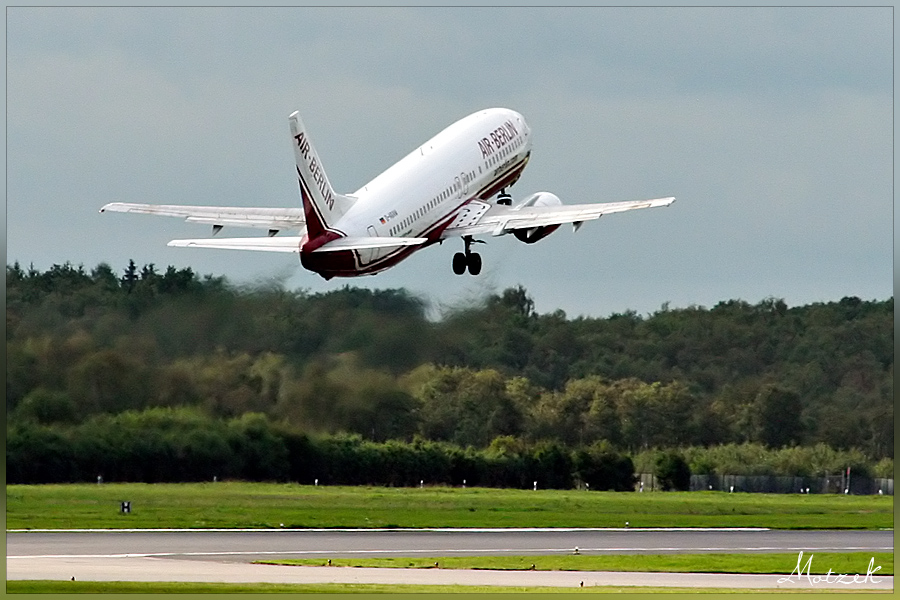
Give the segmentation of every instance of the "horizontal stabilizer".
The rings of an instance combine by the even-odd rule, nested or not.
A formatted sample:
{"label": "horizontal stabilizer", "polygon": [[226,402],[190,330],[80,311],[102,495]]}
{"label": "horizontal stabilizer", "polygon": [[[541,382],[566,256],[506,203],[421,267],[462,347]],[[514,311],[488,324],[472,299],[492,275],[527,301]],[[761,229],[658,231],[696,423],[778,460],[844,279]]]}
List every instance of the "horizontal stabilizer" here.
{"label": "horizontal stabilizer", "polygon": [[428,238],[381,237],[345,237],[333,240],[314,250],[314,252],[326,252],[346,250],[361,250],[396,247],[420,245],[428,241]]}
{"label": "horizontal stabilizer", "polygon": [[299,253],[303,237],[291,236],[277,237],[227,238],[171,240],[167,245],[173,247],[184,247],[218,249],[246,250],[274,252]]}

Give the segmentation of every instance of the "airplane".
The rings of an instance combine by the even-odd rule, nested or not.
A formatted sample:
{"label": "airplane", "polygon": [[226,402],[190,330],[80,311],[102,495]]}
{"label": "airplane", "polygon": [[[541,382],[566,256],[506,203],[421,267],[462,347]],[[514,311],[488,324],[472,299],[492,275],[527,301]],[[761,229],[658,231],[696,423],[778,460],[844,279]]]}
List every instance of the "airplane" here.
{"label": "airplane", "polygon": [[301,208],[263,208],[109,203],[99,210],[185,218],[189,222],[211,225],[214,237],[226,226],[267,229],[268,236],[171,240],[168,246],[298,253],[302,266],[326,279],[376,274],[397,264],[418,250],[450,238],[461,238],[465,247],[452,258],[453,273],[477,275],[482,271],[482,257],[471,249],[477,237],[510,235],[527,244],[535,243],[569,222],[577,232],[584,222],[604,215],[637,209],[667,206],[674,202],[674,197],[610,203],[565,205],[551,192],[535,192],[514,205],[507,189],[518,181],[531,156],[532,132],[521,113],[503,107],[482,110],[456,121],[352,194],[336,193],[297,111],[288,117],[301,199]]}

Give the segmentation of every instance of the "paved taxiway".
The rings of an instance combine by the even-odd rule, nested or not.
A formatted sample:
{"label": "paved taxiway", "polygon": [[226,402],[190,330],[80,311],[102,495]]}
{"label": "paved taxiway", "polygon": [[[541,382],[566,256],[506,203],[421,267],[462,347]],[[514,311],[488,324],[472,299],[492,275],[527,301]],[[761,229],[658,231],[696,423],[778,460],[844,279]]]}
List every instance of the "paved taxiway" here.
{"label": "paved taxiway", "polygon": [[[490,571],[313,568],[281,567],[249,564],[252,560],[307,557],[329,558],[371,556],[428,556],[572,553],[577,546],[581,554],[627,553],[766,552],[799,552],[852,551],[873,552],[893,550],[893,531],[667,530],[392,530],[372,531],[296,530],[232,531],[39,531],[7,533],[7,579],[55,579],[159,581],[406,583],[533,586],[624,585],[743,588],[798,587],[800,582],[778,582],[779,576],[536,572],[505,573]],[[861,589],[863,584],[846,585],[819,581],[815,588]],[[893,577],[876,577],[876,588],[893,589]]]}
{"label": "paved taxiway", "polygon": [[717,530],[505,529],[433,529],[429,530],[221,530],[34,531],[7,533],[7,556],[145,556],[204,559],[229,557],[247,562],[267,558],[336,558],[370,556],[437,556],[545,554],[570,553],[577,547],[581,553],[635,553],[760,552],[893,551],[893,531]]}

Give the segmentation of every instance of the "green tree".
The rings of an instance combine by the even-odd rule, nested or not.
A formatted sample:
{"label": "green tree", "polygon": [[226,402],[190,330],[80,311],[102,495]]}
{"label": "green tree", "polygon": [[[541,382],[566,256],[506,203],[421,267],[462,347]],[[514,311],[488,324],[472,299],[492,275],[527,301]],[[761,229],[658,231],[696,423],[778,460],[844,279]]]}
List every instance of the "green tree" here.
{"label": "green tree", "polygon": [[56,429],[34,423],[24,423],[8,428],[6,460],[8,482],[30,484],[67,482],[72,480],[72,449],[70,441]]}
{"label": "green tree", "polygon": [[72,399],[83,413],[104,412],[117,412],[146,406],[148,399],[153,396],[153,381],[150,369],[144,364],[120,352],[112,350],[100,350],[88,354],[67,372],[67,389]]}
{"label": "green tree", "polygon": [[76,421],[78,417],[76,406],[69,396],[64,392],[56,390],[52,390],[41,387],[37,387],[27,394],[17,407],[14,418],[16,420],[31,420],[45,425],[55,423],[71,423]]}
{"label": "green tree", "polygon": [[247,413],[229,423],[230,444],[240,465],[239,476],[246,479],[256,481],[286,481],[290,470],[290,464],[287,446],[274,428],[269,423],[265,415],[257,413]]}
{"label": "green tree", "polygon": [[573,464],[577,477],[583,482],[589,485],[589,489],[593,491],[633,491],[636,480],[634,472],[634,465],[630,457],[617,453],[608,442],[599,442],[587,447],[582,447],[575,451]]}
{"label": "green tree", "polygon": [[133,259],[130,259],[128,264],[121,279],[121,285],[126,291],[131,292],[134,288],[138,281],[137,267]]}
{"label": "green tree", "polygon": [[428,380],[413,393],[421,402],[420,417],[421,433],[427,438],[452,442],[464,446],[484,447],[495,437],[505,435],[515,435],[521,432],[523,417],[506,392],[506,382],[501,374],[493,370],[474,371],[469,369],[431,368]]}
{"label": "green tree", "polygon": [[688,491],[690,488],[690,483],[691,471],[689,465],[681,455],[675,452],[667,452],[660,455],[656,461],[655,470],[655,474],[660,485],[663,491],[668,491],[672,490],[681,491]]}
{"label": "green tree", "polygon": [[765,385],[759,392],[754,402],[754,422],[755,438],[767,446],[774,448],[785,446],[800,441],[802,407],[799,395],[794,392],[775,385]]}
{"label": "green tree", "polygon": [[573,485],[573,460],[570,452],[560,443],[544,441],[536,444],[532,450],[530,458],[533,477],[541,488],[558,489],[571,489]]}

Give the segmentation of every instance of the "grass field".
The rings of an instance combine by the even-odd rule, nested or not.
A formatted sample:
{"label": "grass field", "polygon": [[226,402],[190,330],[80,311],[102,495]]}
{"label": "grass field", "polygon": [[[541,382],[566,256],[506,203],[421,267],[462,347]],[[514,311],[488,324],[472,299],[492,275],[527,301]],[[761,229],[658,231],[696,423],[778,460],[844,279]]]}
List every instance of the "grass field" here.
{"label": "grass field", "polygon": [[[475,488],[444,488],[318,487],[283,484],[223,482],[192,484],[100,484],[7,486],[7,529],[134,528],[408,528],[454,527],[624,527],[627,521],[630,527],[762,527],[792,529],[866,529],[893,528],[893,497],[886,496],[735,494],[720,492],[674,492],[624,493],[547,490],[506,490]],[[120,501],[131,501],[132,514],[120,514]]]}
{"label": "grass field", "polygon": [[[667,554],[645,555],[568,555],[405,558],[401,557],[356,559],[332,559],[332,567],[433,568],[436,562],[442,569],[531,570],[531,564],[537,571],[606,571],[651,572],[730,573],[765,574],[790,574],[797,566],[798,554]],[[811,574],[839,573],[866,575],[871,560],[877,568],[876,576],[894,575],[893,553],[866,553],[862,552],[842,553],[823,552],[813,554],[809,570]],[[309,566],[325,566],[325,559],[292,559],[272,561],[267,560],[257,561],[262,564]],[[805,566],[811,555],[805,552],[801,567]]]}
{"label": "grass field", "polygon": [[[479,594],[486,593],[588,593],[620,593],[624,592],[639,593],[772,593],[772,590],[702,588],[621,587],[603,586],[579,588],[553,587],[447,586],[413,585],[345,584],[256,584],[105,582],[61,581],[8,581],[6,589],[7,594],[26,593],[60,594],[65,593],[136,593],[140,594],[157,593],[309,593],[416,593],[420,594],[451,593]],[[821,593],[821,590],[801,588],[779,589],[777,593]],[[829,590],[829,593],[860,593],[860,590]]]}

